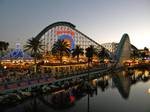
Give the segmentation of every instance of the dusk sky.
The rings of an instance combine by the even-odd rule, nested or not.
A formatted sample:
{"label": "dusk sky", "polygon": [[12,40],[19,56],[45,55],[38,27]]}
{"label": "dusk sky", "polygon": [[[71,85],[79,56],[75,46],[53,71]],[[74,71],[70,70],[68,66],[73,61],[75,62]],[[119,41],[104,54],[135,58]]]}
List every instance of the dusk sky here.
{"label": "dusk sky", "polygon": [[60,21],[67,21],[72,23],[76,25],[76,29],[77,29],[93,39],[94,40],[99,43],[112,42],[120,42],[121,37],[125,33],[129,33],[131,43],[135,45],[138,48],[142,48],[146,47],[150,48],[150,0],[0,0],[0,41],[5,41],[9,42],[11,47],[14,47],[15,42],[19,42],[24,45],[27,39],[35,36],[42,30],[47,26],[55,22]]}

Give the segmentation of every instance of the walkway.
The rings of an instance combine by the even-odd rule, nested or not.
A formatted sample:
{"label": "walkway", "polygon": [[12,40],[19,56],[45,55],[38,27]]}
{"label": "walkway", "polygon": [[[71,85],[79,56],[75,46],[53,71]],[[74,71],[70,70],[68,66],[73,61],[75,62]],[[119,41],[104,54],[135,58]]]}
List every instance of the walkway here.
{"label": "walkway", "polygon": [[[34,87],[38,87],[42,85],[53,83],[59,82],[62,81],[70,80],[79,78],[83,78],[87,76],[88,76],[88,71],[84,71],[82,72],[78,73],[80,74],[74,74],[74,75],[63,78],[58,79],[50,77],[37,78],[35,79],[36,78],[29,80],[25,80],[14,82],[8,83],[4,83],[0,85],[0,94],[3,94],[15,91],[15,90],[26,89],[26,88],[31,89]],[[103,69],[101,68],[91,69],[89,72],[89,76],[93,76],[97,75],[99,76],[103,74],[112,70],[112,67],[107,68]]]}

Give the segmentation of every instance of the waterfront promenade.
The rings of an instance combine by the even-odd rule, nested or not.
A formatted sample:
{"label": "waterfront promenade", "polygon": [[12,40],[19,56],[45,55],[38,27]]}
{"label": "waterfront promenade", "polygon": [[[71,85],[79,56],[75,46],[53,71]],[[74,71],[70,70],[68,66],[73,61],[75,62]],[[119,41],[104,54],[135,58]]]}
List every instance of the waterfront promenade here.
{"label": "waterfront promenade", "polygon": [[38,87],[48,84],[54,84],[54,83],[66,81],[76,79],[88,79],[87,77],[89,73],[89,78],[92,78],[103,75],[105,73],[112,71],[113,66],[108,67],[106,66],[102,68],[101,67],[93,68],[88,71],[89,70],[86,70],[74,73],[64,76],[60,78],[56,77],[53,77],[49,74],[42,75],[42,77],[38,77],[39,75],[38,73],[37,76],[28,80],[21,80],[10,82],[6,82],[0,83],[0,94],[4,94],[7,93],[12,92],[23,89],[27,89],[32,90],[32,88],[37,87]]}

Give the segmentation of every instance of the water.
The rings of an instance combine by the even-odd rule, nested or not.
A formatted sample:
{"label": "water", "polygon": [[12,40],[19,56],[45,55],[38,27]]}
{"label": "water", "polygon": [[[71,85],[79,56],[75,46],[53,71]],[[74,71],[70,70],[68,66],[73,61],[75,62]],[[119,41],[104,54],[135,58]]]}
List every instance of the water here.
{"label": "water", "polygon": [[[87,94],[87,92],[83,91],[77,94],[77,89],[75,92],[75,102],[73,98],[73,103],[70,102],[70,97],[65,94],[69,93],[73,90],[67,90],[68,92],[57,93],[53,94],[45,95],[41,97],[37,97],[29,99],[18,105],[13,107],[1,110],[1,111],[8,112],[150,112],[150,94],[147,93],[147,91],[150,87],[150,75],[148,70],[145,69],[141,70],[133,70],[129,72],[130,71],[121,71],[117,73],[107,74],[103,77],[100,77],[91,81],[92,87],[96,87],[98,89],[93,89],[93,93]],[[51,100],[53,99],[54,101]]]}

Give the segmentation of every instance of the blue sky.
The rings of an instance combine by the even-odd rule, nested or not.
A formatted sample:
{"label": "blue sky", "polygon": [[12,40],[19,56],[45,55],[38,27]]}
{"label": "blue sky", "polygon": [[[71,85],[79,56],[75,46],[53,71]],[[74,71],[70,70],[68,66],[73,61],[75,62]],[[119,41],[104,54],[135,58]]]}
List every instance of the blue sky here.
{"label": "blue sky", "polygon": [[124,33],[128,33],[130,37],[131,43],[139,48],[143,48],[146,46],[150,49],[150,39],[149,41],[150,35],[150,0],[0,0],[0,40],[2,40],[10,42],[10,46],[14,47],[15,42],[19,42],[24,45],[27,39],[35,36],[44,28],[54,22],[61,21],[67,21],[72,23],[77,26],[75,27],[79,30],[90,37],[94,40],[99,43],[112,42],[119,42],[121,37]]}

